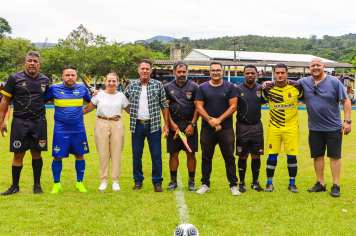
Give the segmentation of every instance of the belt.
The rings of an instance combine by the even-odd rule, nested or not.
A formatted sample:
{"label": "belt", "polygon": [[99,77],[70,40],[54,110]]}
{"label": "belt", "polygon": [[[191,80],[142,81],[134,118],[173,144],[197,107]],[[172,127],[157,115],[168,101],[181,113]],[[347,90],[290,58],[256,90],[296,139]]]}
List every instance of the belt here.
{"label": "belt", "polygon": [[150,124],[150,120],[138,120],[136,121],[144,125]]}
{"label": "belt", "polygon": [[104,117],[98,116],[98,118],[106,120],[118,121],[120,117],[120,116],[113,117],[109,117],[108,119],[108,117]]}

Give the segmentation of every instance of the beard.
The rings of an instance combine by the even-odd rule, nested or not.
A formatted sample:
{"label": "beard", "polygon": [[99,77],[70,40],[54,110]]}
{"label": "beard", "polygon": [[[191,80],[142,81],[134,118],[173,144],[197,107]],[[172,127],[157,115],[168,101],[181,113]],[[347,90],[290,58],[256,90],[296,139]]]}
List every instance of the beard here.
{"label": "beard", "polygon": [[[36,69],[34,70],[29,70],[28,73],[32,75],[36,74]],[[31,67],[31,69],[32,69],[32,68]]]}
{"label": "beard", "polygon": [[176,79],[178,83],[182,83],[186,82],[186,76],[179,76],[181,77],[176,77]]}
{"label": "beard", "polygon": [[250,84],[254,83],[255,80],[251,79],[253,80],[246,79],[246,83]]}

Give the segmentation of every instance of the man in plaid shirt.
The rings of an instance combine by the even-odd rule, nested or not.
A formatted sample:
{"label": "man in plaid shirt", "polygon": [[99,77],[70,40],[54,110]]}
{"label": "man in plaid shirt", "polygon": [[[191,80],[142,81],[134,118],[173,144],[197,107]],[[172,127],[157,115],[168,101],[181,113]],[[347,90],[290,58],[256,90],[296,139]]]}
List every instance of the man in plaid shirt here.
{"label": "man in plaid shirt", "polygon": [[138,72],[141,78],[130,83],[123,93],[130,101],[130,130],[132,134],[133,171],[135,186],[131,189],[136,190],[141,189],[143,180],[144,180],[142,168],[142,157],[144,145],[144,141],[147,136],[152,162],[152,184],[153,182],[155,192],[162,192],[163,190],[161,186],[163,181],[162,174],[161,140],[161,116],[160,109],[162,111],[165,122],[163,129],[166,138],[168,136],[169,128],[168,126],[169,112],[164,88],[161,82],[149,78],[152,71],[152,61],[144,59],[139,62]]}

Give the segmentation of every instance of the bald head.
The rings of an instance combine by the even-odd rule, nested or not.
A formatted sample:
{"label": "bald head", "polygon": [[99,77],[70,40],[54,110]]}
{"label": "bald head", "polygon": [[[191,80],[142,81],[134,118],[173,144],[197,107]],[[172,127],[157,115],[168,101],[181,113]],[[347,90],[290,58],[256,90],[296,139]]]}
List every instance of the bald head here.
{"label": "bald head", "polygon": [[312,65],[314,63],[318,63],[322,65],[324,65],[323,61],[319,58],[314,58],[313,60],[312,58],[310,65]]}
{"label": "bald head", "polygon": [[313,79],[318,80],[323,79],[325,76],[324,72],[325,66],[323,62],[320,58],[315,58],[311,60],[309,70],[310,68],[310,72],[313,78]]}

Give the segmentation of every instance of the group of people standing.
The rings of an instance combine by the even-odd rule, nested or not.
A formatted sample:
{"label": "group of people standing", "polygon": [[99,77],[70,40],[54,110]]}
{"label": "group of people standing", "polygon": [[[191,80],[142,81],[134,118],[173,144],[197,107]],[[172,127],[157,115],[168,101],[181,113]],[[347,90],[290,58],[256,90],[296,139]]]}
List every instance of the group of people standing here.
{"label": "group of people standing", "polygon": [[[38,72],[40,67],[40,55],[35,52],[28,52],[25,59],[25,70],[11,75],[3,91],[4,98],[0,105],[0,128],[3,136],[7,129],[4,119],[9,99],[14,97],[14,109],[9,151],[14,152],[12,167],[13,184],[3,195],[13,194],[19,191],[19,180],[24,156],[27,150],[31,151],[34,176],[34,185],[33,190],[35,194],[43,193],[40,183],[42,164],[41,151],[47,151],[47,126],[45,114],[45,102],[54,99],[55,111],[55,120],[52,155],[53,156],[52,169],[54,181],[53,194],[59,193],[62,189],[60,182],[62,167],[62,159],[74,155],[76,159],[77,182],[75,187],[81,192],[87,192],[83,182],[85,167],[84,154],[90,152],[82,116],[95,109],[98,118],[95,125],[94,136],[99,158],[101,183],[98,190],[107,190],[110,162],[112,166],[112,187],[114,191],[120,190],[119,183],[125,132],[122,120],[123,110],[130,114],[130,124],[133,166],[134,190],[140,190],[143,186],[142,156],[146,137],[148,142],[152,163],[152,182],[155,192],[162,192],[162,151],[161,142],[162,132],[167,140],[167,151],[170,155],[169,163],[171,180],[166,190],[174,190],[179,186],[177,181],[180,150],[186,151],[188,172],[188,189],[199,194],[204,194],[210,191],[210,179],[215,148],[218,143],[225,162],[226,172],[231,194],[235,196],[246,191],[245,176],[248,157],[251,153],[251,166],[253,178],[251,188],[257,191],[264,191],[258,180],[261,163],[260,156],[264,154],[263,126],[261,120],[261,104],[268,102],[270,106],[270,116],[267,140],[268,156],[266,169],[268,178],[265,191],[271,192],[274,188],[273,177],[282,141],[287,158],[289,177],[289,190],[294,193],[298,192],[295,182],[299,144],[299,137],[297,99],[305,99],[309,117],[309,142],[318,182],[309,192],[326,191],[323,174],[324,168],[325,145],[330,158],[334,184],[330,192],[333,197],[340,196],[339,178],[341,167],[341,154],[342,132],[347,135],[351,130],[351,104],[341,83],[335,78],[324,74],[324,65],[320,59],[312,59],[310,67],[312,76],[296,81],[287,80],[288,68],[285,64],[276,64],[274,72],[275,82],[266,83],[262,86],[256,83],[258,72],[255,66],[249,65],[244,68],[245,82],[237,86],[222,79],[223,71],[222,63],[212,62],[210,66],[210,80],[199,86],[188,79],[188,65],[181,60],[173,65],[175,80],[164,85],[160,82],[149,78],[152,71],[152,62],[146,59],[141,60],[138,67],[139,79],[132,81],[122,93],[115,90],[119,83],[117,75],[111,73],[106,76],[106,90],[95,92],[92,98],[84,85],[76,83],[77,73],[73,66],[68,66],[63,69],[63,82],[49,87],[48,78]],[[198,190],[195,185],[196,155],[199,145],[197,121],[202,116],[200,143],[202,151],[202,185]],[[342,124],[339,104],[339,100],[344,104],[345,119]],[[237,166],[241,182],[238,182],[234,151],[239,158]],[[236,137],[234,132],[232,115],[236,112]],[[185,133],[186,141],[178,138],[179,133]],[[161,110],[163,115],[164,124],[162,129]],[[88,104],[82,109],[84,99]]]}

